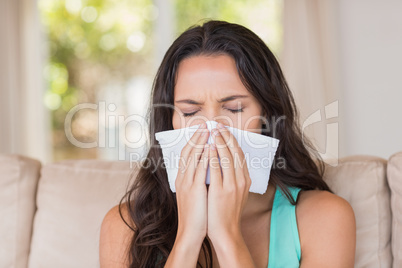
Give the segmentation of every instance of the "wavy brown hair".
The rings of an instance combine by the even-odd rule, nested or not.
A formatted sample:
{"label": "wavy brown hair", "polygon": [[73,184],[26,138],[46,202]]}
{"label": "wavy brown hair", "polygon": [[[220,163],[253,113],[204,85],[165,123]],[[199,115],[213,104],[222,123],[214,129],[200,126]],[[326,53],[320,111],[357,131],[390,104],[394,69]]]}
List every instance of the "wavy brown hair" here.
{"label": "wavy brown hair", "polygon": [[[178,226],[178,216],[176,196],[170,189],[166,171],[163,165],[159,165],[163,157],[161,149],[155,138],[155,133],[173,129],[172,123],[175,81],[179,64],[184,59],[199,55],[229,55],[234,59],[242,82],[250,93],[258,100],[264,111],[272,120],[267,117],[264,125],[262,134],[274,137],[280,140],[270,177],[270,182],[280,188],[292,204],[297,204],[287,187],[297,187],[303,190],[310,190],[317,189],[332,192],[322,178],[325,166],[320,156],[309,140],[303,137],[298,120],[299,116],[294,99],[275,56],[261,39],[250,30],[240,25],[221,21],[208,21],[200,26],[193,26],[180,35],[168,49],[158,70],[153,85],[151,102],[148,114],[149,126],[150,148],[130,188],[120,201],[119,207],[121,216],[121,208],[125,199],[127,205],[129,217],[132,224],[126,223],[134,232],[129,248],[130,267],[135,268],[163,267],[174,245]],[[202,249],[207,263],[207,267],[212,267],[212,255],[210,242],[205,238],[202,245]],[[285,159],[283,168],[275,168],[275,164],[279,158]],[[202,267],[198,261],[196,267]],[[274,120],[281,118],[285,120]]]}

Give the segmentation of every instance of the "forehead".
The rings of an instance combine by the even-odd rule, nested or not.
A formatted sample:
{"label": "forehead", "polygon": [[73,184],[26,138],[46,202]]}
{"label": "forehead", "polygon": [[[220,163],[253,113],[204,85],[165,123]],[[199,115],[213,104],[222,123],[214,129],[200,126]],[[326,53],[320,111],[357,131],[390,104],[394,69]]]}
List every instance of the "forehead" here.
{"label": "forehead", "polygon": [[238,73],[234,59],[227,55],[215,55],[213,56],[196,56],[185,59],[179,65],[176,82],[174,95],[177,96],[203,96],[206,94],[213,95],[238,94],[249,95],[249,92],[243,84]]}

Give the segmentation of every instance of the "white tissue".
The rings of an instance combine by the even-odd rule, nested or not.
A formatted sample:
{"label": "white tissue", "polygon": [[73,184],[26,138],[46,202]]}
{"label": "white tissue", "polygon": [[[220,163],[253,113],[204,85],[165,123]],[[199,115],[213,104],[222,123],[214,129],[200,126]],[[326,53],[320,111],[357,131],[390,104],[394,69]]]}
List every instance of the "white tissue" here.
{"label": "white tissue", "polygon": [[[270,173],[275,154],[279,144],[279,140],[271,137],[227,126],[225,126],[233,135],[236,139],[244,154],[250,177],[252,182],[249,191],[255,193],[264,194],[267,190]],[[155,137],[158,141],[161,147],[170,187],[172,192],[176,192],[175,187],[175,181],[177,176],[179,165],[181,151],[199,127],[199,124],[185,128],[165,131],[155,133]],[[214,121],[207,121],[206,123],[209,131],[217,127],[218,122]],[[210,184],[210,173],[208,167],[206,179],[206,184]],[[211,134],[210,134],[207,144],[215,143]],[[244,162],[237,162],[237,164],[244,164]]]}

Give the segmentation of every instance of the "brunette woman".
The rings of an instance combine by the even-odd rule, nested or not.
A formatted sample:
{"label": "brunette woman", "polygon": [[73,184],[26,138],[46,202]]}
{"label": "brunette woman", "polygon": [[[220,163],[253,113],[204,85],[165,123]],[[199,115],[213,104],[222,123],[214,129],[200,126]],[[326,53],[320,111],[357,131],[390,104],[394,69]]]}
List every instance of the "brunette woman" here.
{"label": "brunette woman", "polygon": [[[243,26],[220,21],[209,21],[200,26],[192,27],[180,35],[169,48],[161,64],[154,81],[149,116],[150,149],[130,189],[119,204],[108,212],[102,224],[100,243],[100,267],[127,267],[138,268],[161,267],[239,267],[243,268],[314,267],[353,267],[356,241],[354,212],[348,202],[332,193],[323,179],[324,165],[317,152],[302,135],[298,120],[298,111],[281,69],[274,55],[258,36]],[[249,192],[250,182],[247,165],[237,166],[233,160],[237,157],[244,160],[244,155],[236,140],[229,131],[219,127],[211,133],[205,130],[204,121],[213,120],[237,128],[276,138],[280,141],[270,175],[268,188],[263,195]],[[182,128],[197,124],[201,126],[181,152],[182,160],[175,183],[176,194],[170,189],[165,168],[161,164],[162,153],[155,138],[156,132]],[[211,185],[205,185],[206,163],[210,165]],[[204,146],[210,134],[214,137],[216,146]],[[228,160],[224,166],[222,159]],[[221,164],[217,160],[219,155]]]}

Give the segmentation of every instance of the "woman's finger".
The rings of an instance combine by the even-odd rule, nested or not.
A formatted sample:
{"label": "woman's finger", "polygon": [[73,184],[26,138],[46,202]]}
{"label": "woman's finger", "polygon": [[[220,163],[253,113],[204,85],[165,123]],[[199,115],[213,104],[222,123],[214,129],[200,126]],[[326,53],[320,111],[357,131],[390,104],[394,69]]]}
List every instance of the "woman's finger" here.
{"label": "woman's finger", "polygon": [[184,177],[188,177],[192,178],[191,183],[194,176],[195,170],[200,156],[203,149],[203,146],[206,142],[208,138],[208,134],[209,132],[207,128],[205,123],[202,123],[199,128],[192,136],[185,146],[183,148],[180,155],[179,164],[179,174],[182,174],[184,176],[179,176],[175,179],[177,184],[181,183]]}
{"label": "woman's finger", "polygon": [[200,135],[204,133],[204,131],[208,132],[208,130],[206,128],[206,123],[202,123],[186,144],[183,148],[181,152],[181,157],[184,157],[189,156],[193,148],[197,144],[197,140],[202,136]]}
{"label": "woman's finger", "polygon": [[209,159],[210,179],[210,187],[217,188],[222,188],[223,185],[222,180],[222,174],[220,165],[218,155],[215,144],[210,144],[209,147]]}
{"label": "woman's finger", "polygon": [[205,186],[205,181],[207,173],[208,164],[209,154],[209,148],[208,144],[205,144],[203,152],[201,157],[198,163],[195,174],[194,181],[194,185]]}
{"label": "woman's finger", "polygon": [[217,151],[217,153],[220,159],[220,164],[222,169],[223,177],[223,185],[228,184],[235,184],[236,180],[233,165],[233,160],[232,155],[226,143],[221,134],[217,129],[213,129],[213,137],[216,145]]}
{"label": "woman's finger", "polygon": [[233,172],[237,175],[241,174],[244,176],[236,176],[234,179],[237,183],[241,182],[235,178],[246,180],[240,184],[244,184],[248,189],[251,184],[251,178],[250,180],[247,164],[245,159],[243,150],[238,143],[237,140],[231,132],[221,124],[218,124],[218,130],[220,131],[222,138],[226,143],[229,151],[232,156],[233,165]]}
{"label": "woman's finger", "polygon": [[238,154],[240,158],[244,158],[244,154],[240,146],[239,145],[237,140],[232,133],[228,129],[223,126],[223,124],[219,123],[217,128],[220,132],[225,142],[228,146],[233,158],[235,157],[235,154]]}
{"label": "woman's finger", "polygon": [[193,183],[196,170],[203,153],[204,147],[209,137],[209,133],[208,129],[203,129],[201,134],[192,148],[191,152],[190,153],[190,161],[188,161],[188,165],[189,165],[187,169],[186,176],[193,178],[191,181]]}

